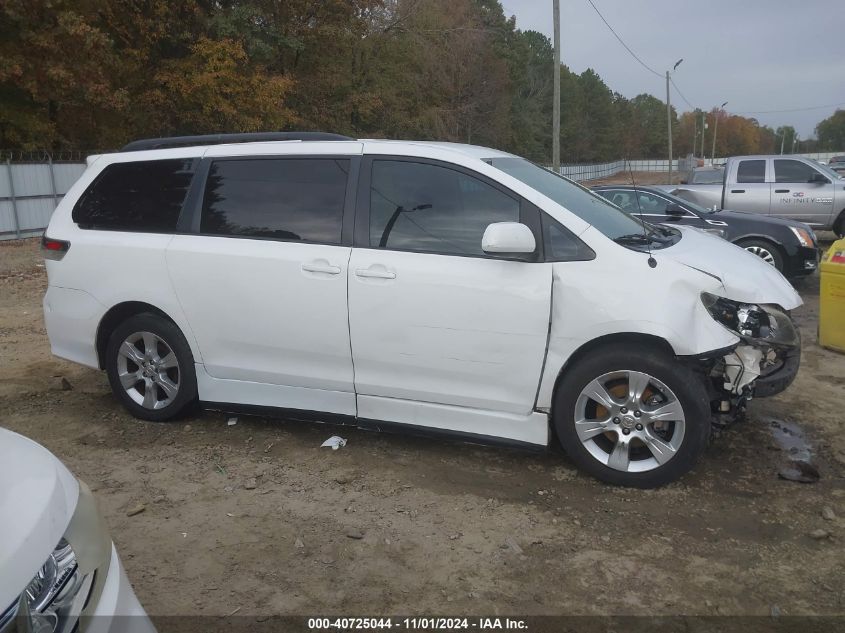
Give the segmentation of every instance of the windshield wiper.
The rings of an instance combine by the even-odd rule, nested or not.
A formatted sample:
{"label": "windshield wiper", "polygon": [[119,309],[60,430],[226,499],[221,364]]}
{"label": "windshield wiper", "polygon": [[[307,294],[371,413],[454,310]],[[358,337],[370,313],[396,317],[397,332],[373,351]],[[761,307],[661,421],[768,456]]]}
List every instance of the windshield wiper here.
{"label": "windshield wiper", "polygon": [[666,244],[671,242],[671,240],[660,237],[652,231],[646,234],[642,233],[637,233],[624,235],[614,238],[614,242],[622,244],[638,244],[647,245],[656,242],[662,244]]}

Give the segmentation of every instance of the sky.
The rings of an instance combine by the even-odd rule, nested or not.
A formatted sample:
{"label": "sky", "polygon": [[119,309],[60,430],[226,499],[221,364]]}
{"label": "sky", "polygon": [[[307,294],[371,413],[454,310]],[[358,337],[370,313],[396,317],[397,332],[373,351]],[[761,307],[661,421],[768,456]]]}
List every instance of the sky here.
{"label": "sky", "polygon": [[[690,104],[708,111],[726,101],[725,111],[751,117],[772,128],[792,124],[800,138],[815,137],[815,125],[839,108],[845,109],[845,55],[841,41],[845,33],[845,0],[592,0],[609,24],[642,61],[662,76],[655,76],[630,56],[586,0],[561,0],[561,62],[578,74],[591,67],[601,76],[610,89],[630,98],[646,91],[665,101],[665,73],[679,58],[684,60],[671,77]],[[515,15],[519,29],[539,31],[552,38],[552,0],[501,0],[507,16]],[[672,88],[671,103],[681,111],[693,110]],[[830,106],[813,110],[789,112],[762,112],[812,107]]]}

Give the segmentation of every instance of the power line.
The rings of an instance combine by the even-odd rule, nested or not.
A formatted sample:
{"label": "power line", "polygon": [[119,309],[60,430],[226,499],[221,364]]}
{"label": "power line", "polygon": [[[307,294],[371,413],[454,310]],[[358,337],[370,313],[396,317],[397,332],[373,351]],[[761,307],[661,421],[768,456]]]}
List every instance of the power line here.
{"label": "power line", "polygon": [[592,7],[604,23],[622,45],[631,55],[635,60],[650,72],[655,75],[662,78],[662,74],[656,71],[645,63],[622,39],[615,31],[601,13],[593,2],[593,0],[587,0]]}
{"label": "power line", "polygon": [[845,105],[845,102],[831,104],[799,108],[776,110],[753,111],[735,112],[733,114],[757,114],[780,113],[796,112],[816,110]]}
{"label": "power line", "polygon": [[[647,70],[658,77],[663,78],[664,75],[656,71],[642,60],[625,42],[616,32],[599,10],[592,0],[587,1],[599,17],[619,42],[636,61]],[[745,115],[748,114],[764,114],[798,112],[817,110],[841,106],[845,106],[845,102],[816,106],[797,108],[773,110],[734,112],[733,114]],[[670,81],[675,90],[684,102],[695,111],[696,108],[685,96],[680,90],[670,76]]]}
{"label": "power line", "polygon": [[670,81],[672,85],[675,89],[678,94],[687,105],[695,111],[696,108],[684,95],[680,90],[675,83],[673,78],[670,77]]}

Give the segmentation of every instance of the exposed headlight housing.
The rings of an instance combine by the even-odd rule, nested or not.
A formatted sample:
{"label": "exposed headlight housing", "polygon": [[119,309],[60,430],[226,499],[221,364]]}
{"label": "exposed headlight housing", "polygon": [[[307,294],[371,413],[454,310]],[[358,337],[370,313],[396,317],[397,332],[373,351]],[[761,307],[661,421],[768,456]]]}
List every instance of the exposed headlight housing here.
{"label": "exposed headlight housing", "polygon": [[755,342],[769,344],[775,346],[796,346],[800,341],[798,333],[789,315],[775,306],[740,303],[706,292],[701,294],[702,303],[713,318],[721,324],[744,339]]}
{"label": "exposed headlight housing", "polygon": [[801,227],[789,226],[790,229],[803,247],[815,247],[816,241],[815,236],[812,231]]}

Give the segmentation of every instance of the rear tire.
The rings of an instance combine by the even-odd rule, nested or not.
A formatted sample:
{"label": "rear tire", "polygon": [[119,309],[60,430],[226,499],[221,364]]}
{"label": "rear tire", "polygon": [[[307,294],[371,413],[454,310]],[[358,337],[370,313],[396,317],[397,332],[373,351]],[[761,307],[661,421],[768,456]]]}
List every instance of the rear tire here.
{"label": "rear tire", "polygon": [[759,257],[783,274],[784,272],[784,258],[779,246],[765,240],[753,239],[751,240],[743,240],[737,243],[737,245]]}
{"label": "rear tire", "polygon": [[150,421],[169,421],[186,412],[197,399],[196,377],[193,357],[189,345],[179,328],[169,320],[153,313],[143,313],[128,318],[111,333],[106,350],[106,370],[112,390],[123,405],[134,417]]}
{"label": "rear tire", "polygon": [[582,470],[607,483],[642,488],[653,488],[675,481],[691,469],[703,453],[709,441],[711,427],[709,398],[702,378],[672,356],[651,346],[639,344],[617,344],[598,348],[579,360],[562,378],[556,391],[553,404],[553,420],[559,441],[568,455]]}

